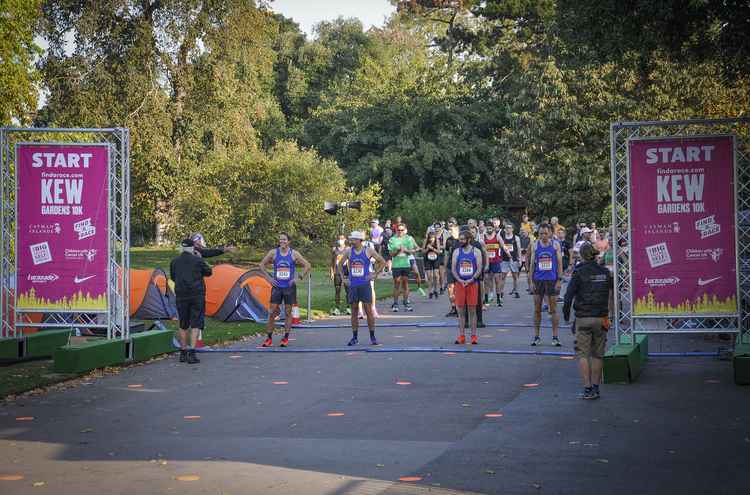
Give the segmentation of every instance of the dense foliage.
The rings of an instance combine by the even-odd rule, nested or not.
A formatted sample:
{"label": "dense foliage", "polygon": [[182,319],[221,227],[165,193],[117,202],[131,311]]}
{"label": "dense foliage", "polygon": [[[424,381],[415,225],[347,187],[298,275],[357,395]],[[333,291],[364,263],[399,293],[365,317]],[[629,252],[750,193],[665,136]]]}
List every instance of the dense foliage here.
{"label": "dense foliage", "polygon": [[[202,230],[213,242],[269,243],[280,229],[310,240],[330,239],[340,220],[323,214],[322,201],[359,197],[365,200],[363,212],[348,212],[347,225],[363,225],[368,217],[400,214],[421,230],[430,220],[451,215],[519,214],[525,209],[534,217],[557,215],[564,222],[600,220],[609,201],[609,126],[612,121],[744,116],[750,107],[750,0],[720,2],[521,0],[393,0],[398,9],[383,28],[364,31],[359,20],[339,19],[319,24],[310,40],[292,20],[272,12],[266,3],[243,0],[7,0],[0,18],[0,120],[60,126],[128,126],[132,135],[133,240],[175,239],[189,231]],[[50,46],[34,67],[34,33]],[[39,81],[47,96],[43,108],[34,112]]]}

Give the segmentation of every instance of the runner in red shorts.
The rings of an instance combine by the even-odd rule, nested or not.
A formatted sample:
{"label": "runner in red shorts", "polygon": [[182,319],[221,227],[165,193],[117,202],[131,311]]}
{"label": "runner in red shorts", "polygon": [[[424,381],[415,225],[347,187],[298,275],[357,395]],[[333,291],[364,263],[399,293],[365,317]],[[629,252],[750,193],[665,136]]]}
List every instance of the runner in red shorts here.
{"label": "runner in red shorts", "polygon": [[478,344],[477,331],[477,320],[476,307],[479,302],[478,298],[479,292],[479,279],[483,271],[482,251],[472,245],[473,236],[470,230],[463,230],[459,235],[460,248],[455,250],[452,256],[452,271],[455,282],[454,286],[455,304],[458,312],[459,334],[455,344],[465,344],[465,314],[468,310],[469,324],[471,328],[471,344]]}

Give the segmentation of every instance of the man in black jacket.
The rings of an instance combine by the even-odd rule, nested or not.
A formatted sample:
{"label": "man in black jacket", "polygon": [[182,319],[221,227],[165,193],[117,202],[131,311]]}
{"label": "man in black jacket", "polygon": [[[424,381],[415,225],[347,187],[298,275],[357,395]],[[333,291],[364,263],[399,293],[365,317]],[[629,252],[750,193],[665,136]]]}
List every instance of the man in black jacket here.
{"label": "man in black jacket", "polygon": [[597,251],[590,243],[586,243],[581,247],[580,254],[583,261],[575,270],[565,295],[563,313],[565,321],[569,322],[571,303],[574,307],[576,317],[574,326],[576,335],[575,348],[584,385],[583,399],[599,399],[599,388],[602,373],[603,359],[609,326],[608,316],[613,305],[613,278],[609,270],[596,262]]}
{"label": "man in black jacket", "polygon": [[[205,315],[205,285],[203,277],[211,276],[212,272],[211,267],[199,256],[195,256],[194,241],[188,238],[181,242],[182,253],[170,262],[170,277],[175,283],[176,306],[179,318],[179,334],[181,346],[180,361],[192,364],[200,362],[195,353],[195,348],[199,331],[203,326]],[[190,329],[190,342],[188,347],[188,329]]]}

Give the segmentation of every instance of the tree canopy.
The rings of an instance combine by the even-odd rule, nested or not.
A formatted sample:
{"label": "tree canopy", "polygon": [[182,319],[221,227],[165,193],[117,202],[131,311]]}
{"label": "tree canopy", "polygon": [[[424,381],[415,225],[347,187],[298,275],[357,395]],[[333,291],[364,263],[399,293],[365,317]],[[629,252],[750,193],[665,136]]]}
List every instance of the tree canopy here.
{"label": "tree canopy", "polygon": [[[272,11],[268,3],[243,0],[5,0],[0,25],[0,120],[59,126],[126,126],[132,130],[133,232],[145,242],[179,236],[193,230],[206,230],[214,241],[267,242],[278,228],[313,240],[332,237],[337,221],[321,212],[322,201],[364,196],[367,205],[357,222],[371,216],[397,214],[421,224],[445,214],[444,204],[474,215],[527,211],[534,216],[557,215],[564,221],[599,220],[609,201],[609,124],[614,121],[746,116],[750,105],[750,0],[725,2],[518,0],[401,0],[385,26],[365,31],[359,20],[341,18],[320,23],[309,38],[294,21]],[[34,44],[35,35],[50,47],[42,54]],[[39,89],[47,96],[43,106],[35,112]]]}

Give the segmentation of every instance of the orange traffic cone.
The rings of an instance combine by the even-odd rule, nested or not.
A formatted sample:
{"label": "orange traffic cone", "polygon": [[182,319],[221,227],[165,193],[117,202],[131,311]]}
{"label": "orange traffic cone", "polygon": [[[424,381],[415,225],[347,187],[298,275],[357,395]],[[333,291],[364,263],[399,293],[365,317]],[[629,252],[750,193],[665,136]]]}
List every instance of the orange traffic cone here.
{"label": "orange traffic cone", "polygon": [[292,307],[292,324],[294,325],[298,325],[301,323],[299,306],[297,304],[293,304]]}
{"label": "orange traffic cone", "polygon": [[202,338],[202,330],[199,330],[199,333],[196,342],[196,348],[203,348],[204,346],[204,344]]}

